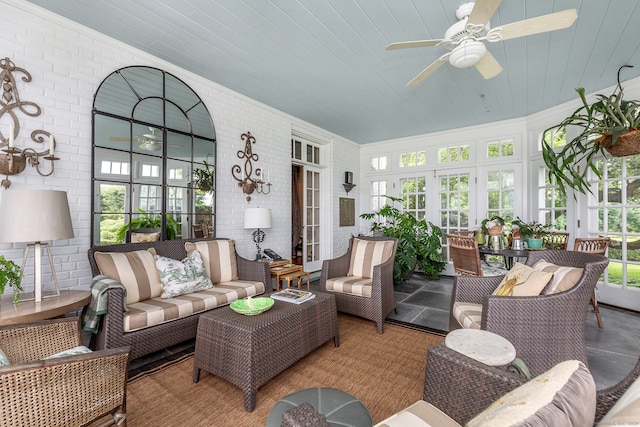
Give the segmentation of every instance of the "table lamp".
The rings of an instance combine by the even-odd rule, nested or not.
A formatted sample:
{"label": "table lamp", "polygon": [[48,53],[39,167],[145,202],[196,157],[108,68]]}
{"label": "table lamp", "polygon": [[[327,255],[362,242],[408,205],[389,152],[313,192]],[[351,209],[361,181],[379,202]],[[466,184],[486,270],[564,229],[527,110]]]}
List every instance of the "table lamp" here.
{"label": "table lamp", "polygon": [[24,268],[30,249],[34,246],[34,298],[36,302],[41,302],[42,298],[41,261],[41,247],[46,247],[52,275],[57,293],[45,297],[59,296],[59,287],[51,253],[49,243],[43,241],[69,239],[74,237],[67,195],[65,191],[20,189],[22,190],[7,190],[3,192],[0,202],[0,242],[7,242],[16,243],[27,242],[21,268],[21,280],[24,273]]}
{"label": "table lamp", "polygon": [[256,260],[260,260],[262,257],[260,243],[265,239],[265,233],[260,229],[266,229],[271,228],[272,224],[271,215],[271,209],[267,208],[249,208],[245,210],[244,225],[244,229],[256,229],[252,234],[253,240],[256,245],[257,251]]}

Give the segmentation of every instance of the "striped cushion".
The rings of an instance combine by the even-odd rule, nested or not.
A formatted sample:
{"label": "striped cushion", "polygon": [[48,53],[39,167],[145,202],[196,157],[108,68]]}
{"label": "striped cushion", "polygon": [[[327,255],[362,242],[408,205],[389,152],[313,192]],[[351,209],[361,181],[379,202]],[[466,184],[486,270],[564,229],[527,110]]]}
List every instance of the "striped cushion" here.
{"label": "striped cushion", "polygon": [[460,427],[460,425],[436,407],[423,400],[420,400],[408,407],[376,425],[374,427]]}
{"label": "striped cushion", "polygon": [[453,308],[453,316],[463,328],[470,329],[480,329],[482,314],[482,304],[455,302]]}
{"label": "striped cushion", "polygon": [[126,306],[129,310],[124,316],[124,331],[129,332],[164,323],[177,319],[182,318],[221,306],[227,305],[236,300],[264,293],[265,289],[263,282],[237,281],[220,283],[214,287],[206,290],[179,296],[169,299],[164,299],[159,297]]}
{"label": "striped cushion", "polygon": [[207,273],[213,284],[238,280],[235,246],[234,240],[209,240],[211,241],[191,242],[185,243],[185,248],[189,257],[195,249],[200,252],[204,261]]}
{"label": "striped cushion", "polygon": [[328,291],[344,293],[366,297],[371,298],[372,292],[372,281],[370,278],[366,279],[361,277],[349,276],[342,277],[334,278],[326,280],[326,290]]}
{"label": "striped cushion", "polygon": [[161,296],[162,286],[153,255],[147,251],[141,250],[130,252],[95,252],[94,257],[101,274],[120,282],[126,287],[126,305]]}
{"label": "striped cushion", "polygon": [[541,295],[547,295],[565,291],[573,287],[581,278],[584,270],[583,268],[579,268],[564,266],[560,266],[547,262],[543,258],[535,263],[532,267],[536,270],[545,272],[549,272],[553,274],[552,278],[542,291]]}
{"label": "striped cushion", "polygon": [[387,261],[391,255],[393,250],[393,241],[371,241],[354,238],[352,248],[350,266],[347,276],[357,276],[370,279],[373,275],[373,267]]}

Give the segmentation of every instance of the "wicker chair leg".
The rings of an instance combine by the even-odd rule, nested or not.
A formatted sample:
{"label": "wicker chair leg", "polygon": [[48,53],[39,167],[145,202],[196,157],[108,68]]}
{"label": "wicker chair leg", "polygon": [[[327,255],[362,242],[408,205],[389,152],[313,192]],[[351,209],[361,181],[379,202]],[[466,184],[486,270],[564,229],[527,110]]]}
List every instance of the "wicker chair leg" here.
{"label": "wicker chair leg", "polygon": [[383,330],[384,320],[380,321],[377,321],[377,330],[378,334],[383,334],[384,331]]}
{"label": "wicker chair leg", "polygon": [[601,315],[597,301],[595,290],[592,294],[591,299],[591,303],[593,307],[592,311],[591,309],[590,311],[596,314],[598,324],[599,328],[603,328],[603,324],[602,320]]}

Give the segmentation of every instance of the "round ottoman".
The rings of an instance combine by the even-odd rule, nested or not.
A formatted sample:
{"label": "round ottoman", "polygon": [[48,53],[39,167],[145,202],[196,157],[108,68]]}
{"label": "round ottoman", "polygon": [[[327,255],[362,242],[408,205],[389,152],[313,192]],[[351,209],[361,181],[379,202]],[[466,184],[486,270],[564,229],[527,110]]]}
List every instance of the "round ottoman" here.
{"label": "round ottoman", "polygon": [[270,411],[268,417],[266,427],[280,427],[282,422],[282,416],[285,411],[295,408],[299,405],[306,402],[310,403],[317,411],[325,416],[327,421],[330,425],[347,426],[357,427],[362,426],[370,427],[374,424],[371,414],[362,402],[353,396],[337,389],[317,387],[301,390],[288,395],[279,400]]}

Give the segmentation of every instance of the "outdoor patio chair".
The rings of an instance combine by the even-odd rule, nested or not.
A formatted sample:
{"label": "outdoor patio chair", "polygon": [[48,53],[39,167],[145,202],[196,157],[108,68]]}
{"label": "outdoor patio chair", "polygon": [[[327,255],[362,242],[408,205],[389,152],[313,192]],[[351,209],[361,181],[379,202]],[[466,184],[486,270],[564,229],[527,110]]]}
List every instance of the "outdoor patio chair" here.
{"label": "outdoor patio chair", "polygon": [[396,306],[393,283],[393,271],[397,242],[397,238],[375,236],[371,237],[359,236],[351,238],[347,252],[340,257],[323,262],[319,286],[320,292],[329,292],[335,296],[338,311],[355,315],[376,322],[378,333],[382,334],[384,320]]}
{"label": "outdoor patio chair", "polygon": [[82,345],[79,318],[64,318],[0,327],[0,347],[6,356],[5,366],[0,366],[0,392],[3,396],[0,425],[16,425],[70,427],[83,426],[97,420],[101,426],[112,425],[126,426],[125,390],[127,379],[129,347],[125,347],[56,358],[44,359],[49,356],[70,350]]}
{"label": "outdoor patio chair", "polygon": [[552,231],[547,234],[543,235],[543,246],[548,249],[566,250],[570,234],[569,232]]}
{"label": "outdoor patio chair", "polygon": [[585,325],[589,299],[600,276],[608,264],[608,260],[605,256],[562,250],[547,250],[543,251],[531,251],[525,264],[532,267],[539,259],[560,266],[583,268],[582,274],[576,283],[568,289],[561,292],[534,296],[502,296],[492,295],[501,282],[502,276],[489,277],[455,276],[450,311],[450,330],[461,328],[462,324],[458,320],[462,309],[479,316],[479,328],[501,335],[513,344],[519,357],[526,363],[532,375],[538,375],[563,360],[576,359],[588,365],[585,344]]}
{"label": "outdoor patio chair", "polygon": [[[596,238],[576,238],[574,242],[574,251],[604,255],[605,255],[611,240],[609,237],[600,237]],[[590,300],[593,308],[588,311],[596,314],[596,316],[599,328],[603,328],[603,324],[599,308],[598,306],[595,288]]]}
{"label": "outdoor patio chair", "polygon": [[490,276],[503,275],[507,272],[505,269],[487,264],[483,267],[476,237],[454,233],[447,235],[447,241],[455,273],[458,274],[476,276]]}

